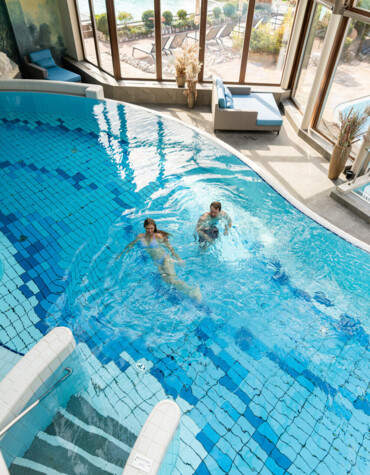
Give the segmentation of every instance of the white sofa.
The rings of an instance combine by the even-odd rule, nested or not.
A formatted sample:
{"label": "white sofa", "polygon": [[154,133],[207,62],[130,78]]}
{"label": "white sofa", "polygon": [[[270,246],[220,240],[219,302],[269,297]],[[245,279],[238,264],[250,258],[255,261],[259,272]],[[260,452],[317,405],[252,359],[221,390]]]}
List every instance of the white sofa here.
{"label": "white sofa", "polygon": [[244,86],[231,86],[227,88],[230,92],[232,97],[233,107],[229,106],[225,92],[225,87],[220,79],[213,81],[212,98],[212,110],[214,130],[270,131],[274,131],[279,132],[283,123],[283,120],[272,93],[252,93],[250,87]]}

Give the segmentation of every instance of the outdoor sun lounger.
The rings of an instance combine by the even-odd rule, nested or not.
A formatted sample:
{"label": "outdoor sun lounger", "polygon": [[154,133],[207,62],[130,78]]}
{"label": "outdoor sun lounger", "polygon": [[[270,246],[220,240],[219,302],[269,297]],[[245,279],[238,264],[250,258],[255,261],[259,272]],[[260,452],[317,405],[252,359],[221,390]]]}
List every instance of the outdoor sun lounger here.
{"label": "outdoor sun lounger", "polygon": [[[206,47],[208,42],[213,40],[218,44],[219,44],[219,40],[218,35],[221,30],[222,28],[223,30],[223,25],[215,25],[211,27],[206,34],[206,38],[205,39],[206,43]],[[187,37],[196,41],[199,41],[199,38],[195,37],[191,35],[188,35]]]}
{"label": "outdoor sun lounger", "polygon": [[168,45],[165,46],[164,51],[168,51],[171,54],[173,54],[172,50],[179,48],[182,46],[187,37],[187,32],[182,32],[177,34],[176,34],[172,37],[170,37],[170,42],[169,40]]}
{"label": "outdoor sun lounger", "polygon": [[[155,46],[155,42],[151,42],[153,43],[151,45],[147,44],[144,44],[139,46],[137,45],[132,47],[132,56],[134,56],[134,51],[137,50],[145,53],[152,56],[154,60],[156,51]],[[166,55],[167,53],[166,49],[165,47],[169,39],[169,35],[165,37],[161,37],[161,51],[165,52]]]}
{"label": "outdoor sun lounger", "polygon": [[231,22],[227,24],[224,27],[219,33],[216,39],[217,40],[221,41],[222,45],[223,43],[223,38],[229,37],[234,29],[236,25],[236,23],[235,22]]}

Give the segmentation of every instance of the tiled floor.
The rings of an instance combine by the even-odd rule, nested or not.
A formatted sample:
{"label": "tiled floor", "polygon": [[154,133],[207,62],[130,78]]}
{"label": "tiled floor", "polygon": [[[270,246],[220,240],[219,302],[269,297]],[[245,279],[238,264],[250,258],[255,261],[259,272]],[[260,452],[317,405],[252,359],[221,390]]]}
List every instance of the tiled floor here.
{"label": "tiled floor", "polygon": [[370,227],[365,221],[332,199],[329,195],[335,184],[341,184],[345,178],[343,174],[335,183],[327,178],[329,162],[312,148],[295,133],[288,120],[284,117],[284,125],[279,135],[272,133],[234,132],[218,131],[214,134],[212,124],[212,115],[209,106],[196,106],[194,110],[190,110],[184,106],[160,105],[147,104],[146,107],[177,119],[186,124],[192,125],[215,136],[236,149],[269,173],[285,187],[287,191],[313,211],[346,232],[370,245]]}

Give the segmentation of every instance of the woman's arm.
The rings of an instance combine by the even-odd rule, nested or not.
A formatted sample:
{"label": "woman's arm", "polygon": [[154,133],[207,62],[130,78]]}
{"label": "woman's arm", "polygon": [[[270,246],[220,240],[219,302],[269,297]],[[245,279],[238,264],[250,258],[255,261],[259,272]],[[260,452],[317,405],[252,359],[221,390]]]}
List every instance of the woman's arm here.
{"label": "woman's arm", "polygon": [[140,239],[140,235],[138,235],[135,239],[135,240],[129,243],[119,255],[116,259],[118,261],[122,255],[129,252],[134,246],[138,241]]}
{"label": "woman's arm", "polygon": [[178,262],[182,263],[184,262],[179,256],[176,252],[175,250],[170,243],[169,240],[161,235],[159,235],[159,239],[161,239],[161,241],[170,252],[173,258],[174,257]]}

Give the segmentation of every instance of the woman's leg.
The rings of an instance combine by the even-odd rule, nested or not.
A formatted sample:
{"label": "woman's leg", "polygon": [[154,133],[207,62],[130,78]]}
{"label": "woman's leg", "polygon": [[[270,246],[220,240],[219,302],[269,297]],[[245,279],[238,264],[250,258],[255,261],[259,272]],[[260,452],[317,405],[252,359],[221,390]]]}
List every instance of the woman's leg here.
{"label": "woman's leg", "polygon": [[174,262],[172,258],[168,256],[166,256],[162,265],[158,265],[158,269],[160,273],[163,280],[167,283],[174,286],[179,290],[185,294],[199,301],[201,300],[201,294],[199,288],[194,288],[182,281],[178,279],[174,267]]}

